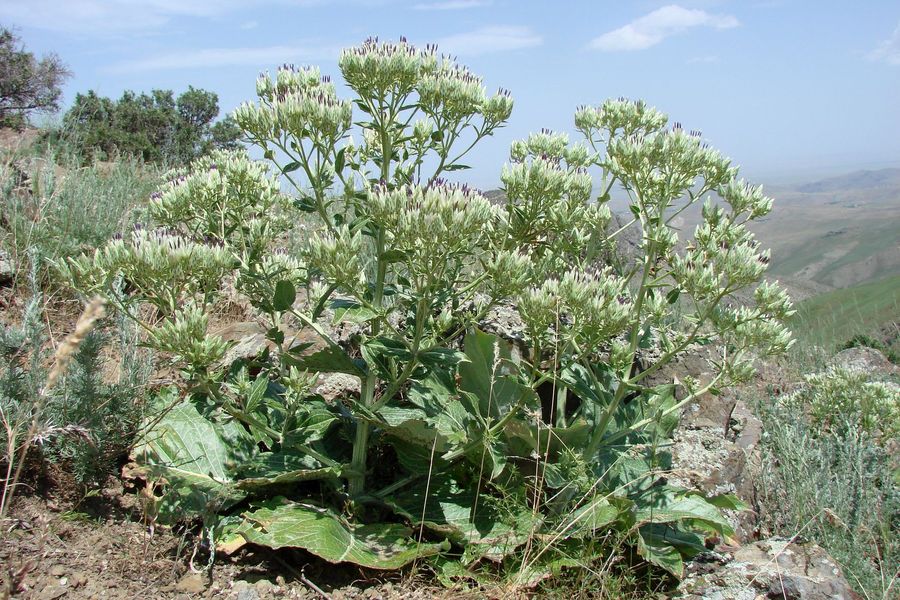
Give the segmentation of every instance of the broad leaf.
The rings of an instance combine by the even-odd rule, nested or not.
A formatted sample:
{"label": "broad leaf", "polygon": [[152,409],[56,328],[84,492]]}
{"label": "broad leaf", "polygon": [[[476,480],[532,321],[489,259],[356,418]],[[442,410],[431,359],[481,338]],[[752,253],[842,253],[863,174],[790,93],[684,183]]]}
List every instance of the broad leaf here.
{"label": "broad leaf", "polygon": [[684,566],[681,553],[672,545],[655,537],[650,537],[647,539],[640,533],[637,540],[637,553],[650,563],[662,568],[679,578],[683,577]]}
{"label": "broad leaf", "polygon": [[312,371],[325,373],[330,372],[339,372],[361,377],[365,377],[364,365],[359,361],[353,359],[349,356],[338,346],[328,346],[312,354],[303,356],[291,356],[289,362],[295,366]]}
{"label": "broad leaf", "polygon": [[226,544],[231,552],[240,545],[235,543],[234,536],[239,536],[247,542],[275,549],[286,548],[301,548],[331,563],[350,562],[364,567],[376,569],[398,569],[418,558],[435,555],[446,549],[446,545],[415,541],[409,528],[396,524],[350,525],[331,510],[307,504],[289,502],[280,497],[256,505],[242,514],[242,522],[228,529],[219,542]]}
{"label": "broad leaf", "polygon": [[455,543],[466,547],[466,554],[472,562],[481,558],[499,561],[513,552],[526,541],[540,522],[540,516],[525,508],[514,514],[501,514],[483,497],[476,502],[479,490],[477,484],[471,484],[464,489],[448,476],[435,476],[430,483],[423,481],[419,485],[407,488],[386,500],[398,513],[406,517],[416,526],[422,524],[431,531],[446,536]]}
{"label": "broad leaf", "polygon": [[296,298],[296,290],[294,284],[287,280],[279,280],[276,284],[273,302],[273,307],[278,311],[285,311],[291,308]]}
{"label": "broad leaf", "polygon": [[206,515],[229,508],[244,498],[245,493],[236,489],[229,465],[246,461],[253,453],[252,441],[237,422],[215,423],[199,413],[193,403],[184,400],[172,408],[139,439],[132,452],[132,457],[151,483],[165,482],[166,486],[165,494],[156,501],[159,518],[164,522],[201,515]]}
{"label": "broad leaf", "polygon": [[611,502],[607,497],[598,495],[591,498],[574,511],[567,523],[567,535],[571,536],[592,535],[596,532],[609,526],[619,518],[620,508]]}
{"label": "broad leaf", "polygon": [[465,351],[468,361],[459,364],[460,390],[471,394],[477,401],[477,405],[473,406],[484,420],[497,420],[505,415],[519,403],[529,406],[537,404],[537,398],[532,388],[518,381],[513,372],[509,349],[506,343],[496,336],[482,332],[476,329],[466,335],[464,343]]}

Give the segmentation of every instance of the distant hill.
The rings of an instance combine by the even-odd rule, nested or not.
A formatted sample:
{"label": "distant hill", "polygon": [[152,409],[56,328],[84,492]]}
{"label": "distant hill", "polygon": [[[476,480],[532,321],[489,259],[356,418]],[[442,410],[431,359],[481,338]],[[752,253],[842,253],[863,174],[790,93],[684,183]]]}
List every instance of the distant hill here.
{"label": "distant hill", "polygon": [[[849,287],[900,274],[900,169],[884,169],[875,171],[860,171],[800,185],[767,188],[767,193],[775,198],[774,210],[769,215],[750,226],[764,247],[771,248],[773,252],[769,275],[786,283],[801,299],[831,289]],[[684,237],[693,230],[700,217],[698,208],[684,213],[680,224]]]}
{"label": "distant hill", "polygon": [[888,187],[900,188],[900,167],[891,169],[871,170],[862,170],[839,176],[797,186],[795,190],[804,193],[815,193],[866,190],[873,188]]}

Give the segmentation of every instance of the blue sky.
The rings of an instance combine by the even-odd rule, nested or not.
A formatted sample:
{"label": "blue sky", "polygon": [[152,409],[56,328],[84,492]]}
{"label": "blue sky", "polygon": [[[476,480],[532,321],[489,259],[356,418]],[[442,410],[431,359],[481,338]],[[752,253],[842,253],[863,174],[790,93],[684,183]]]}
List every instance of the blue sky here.
{"label": "blue sky", "polygon": [[325,73],[337,74],[337,51],[373,35],[394,39],[405,34],[414,43],[434,42],[484,77],[490,92],[500,86],[510,89],[517,103],[509,127],[483,143],[472,159],[474,183],[488,188],[496,184],[510,141],[542,127],[570,131],[574,107],[620,96],[643,98],[689,128],[701,129],[710,142],[743,166],[746,174],[762,182],[796,180],[858,169],[900,166],[900,2],[889,0],[829,1],[753,0],[603,1],[413,0],[0,0],[0,24],[15,27],[30,51],[58,53],[75,74],[66,87],[66,102],[88,89],[117,98],[123,90],[174,89],[177,93],[192,85],[217,92],[224,111],[253,96],[256,74],[284,62],[319,65]]}

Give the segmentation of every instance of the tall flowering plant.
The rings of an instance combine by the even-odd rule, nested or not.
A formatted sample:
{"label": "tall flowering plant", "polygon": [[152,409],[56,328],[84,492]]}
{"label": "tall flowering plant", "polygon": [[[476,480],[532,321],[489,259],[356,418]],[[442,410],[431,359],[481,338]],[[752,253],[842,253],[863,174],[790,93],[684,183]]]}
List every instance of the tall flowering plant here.
{"label": "tall flowering plant", "polygon": [[[734,498],[705,499],[664,483],[658,442],[670,434],[681,408],[696,397],[752,375],[754,357],[783,352],[792,342],[782,322],[792,309],[782,289],[761,281],[768,259],[745,225],[771,211],[772,200],[738,178],[728,159],[645,103],[621,99],[578,109],[574,120],[582,142],[546,130],[514,143],[501,176],[504,198],[492,201],[475,189],[446,181],[475,145],[507,123],[514,103],[507,91],[488,96],[480,78],[435,50],[373,39],[341,53],[339,67],[353,98],[341,99],[333,82],[314,68],[283,67],[257,80],[257,100],[238,107],[233,118],[267,159],[263,165],[239,153],[213,155],[178,173],[149,203],[158,230],[141,229],[60,267],[83,291],[100,294],[147,329],[146,342],[184,367],[182,384],[161,394],[172,401],[138,444],[134,457],[149,478],[167,489],[152,505],[161,519],[201,514],[219,546],[229,550],[244,543],[303,547],[328,560],[345,560],[379,568],[394,568],[421,556],[462,547],[465,563],[529,552],[537,532],[545,544],[534,562],[567,540],[585,539],[610,526],[631,532],[640,555],[678,575],[682,558],[702,549],[704,532],[730,530],[717,507],[740,507]],[[229,344],[208,331],[208,317],[225,281],[232,281],[264,320],[271,347],[256,357],[225,364]],[[664,379],[666,364],[703,344],[713,375],[703,382],[681,375]],[[358,379],[359,390],[328,401],[316,392],[317,378],[330,372]],[[675,216],[712,193],[721,200],[704,202],[701,223],[687,241],[673,225]],[[277,250],[302,212],[316,224],[293,253]],[[483,331],[500,314],[519,324],[518,353],[506,336]],[[639,231],[637,256],[610,263],[619,235]],[[608,202],[613,193],[628,196],[629,221],[613,228]],[[289,323],[307,330],[318,342],[292,345],[286,338]],[[725,300],[749,288],[753,301],[737,304]],[[278,176],[294,189],[282,195]],[[650,349],[656,358],[636,369]],[[352,328],[349,340],[334,332]]]}

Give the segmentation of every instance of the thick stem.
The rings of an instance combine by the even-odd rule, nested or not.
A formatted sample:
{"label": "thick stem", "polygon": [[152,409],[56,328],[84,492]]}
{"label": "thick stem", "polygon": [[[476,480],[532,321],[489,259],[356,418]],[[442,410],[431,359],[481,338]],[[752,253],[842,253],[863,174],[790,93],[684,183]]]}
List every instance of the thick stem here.
{"label": "thick stem", "polygon": [[[370,424],[362,419],[357,419],[348,485],[350,496],[359,496],[365,492],[365,477]],[[382,258],[385,252],[385,232],[380,228],[376,236],[375,250],[376,268],[376,276],[372,304],[376,311],[380,310],[382,306],[387,266],[387,262]],[[361,382],[361,400],[364,407],[369,408],[374,404],[375,389],[377,385],[377,378],[374,369],[370,369]],[[387,183],[390,169],[391,143],[390,135],[385,125],[381,132],[382,151],[381,178],[383,182]],[[371,332],[372,337],[376,337],[380,331],[380,325],[379,320],[372,321]]]}

